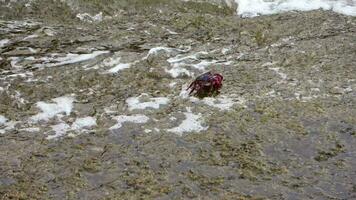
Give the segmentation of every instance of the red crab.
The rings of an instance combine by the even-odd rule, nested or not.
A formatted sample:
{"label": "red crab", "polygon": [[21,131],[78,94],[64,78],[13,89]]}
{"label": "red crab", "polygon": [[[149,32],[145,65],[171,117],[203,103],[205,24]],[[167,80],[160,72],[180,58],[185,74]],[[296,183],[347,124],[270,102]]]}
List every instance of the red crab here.
{"label": "red crab", "polygon": [[216,73],[214,74],[210,71],[200,75],[191,83],[187,89],[187,90],[191,89],[190,93],[188,94],[190,95],[195,91],[196,91],[195,95],[201,97],[215,95],[219,94],[219,90],[222,86],[223,76],[220,74]]}

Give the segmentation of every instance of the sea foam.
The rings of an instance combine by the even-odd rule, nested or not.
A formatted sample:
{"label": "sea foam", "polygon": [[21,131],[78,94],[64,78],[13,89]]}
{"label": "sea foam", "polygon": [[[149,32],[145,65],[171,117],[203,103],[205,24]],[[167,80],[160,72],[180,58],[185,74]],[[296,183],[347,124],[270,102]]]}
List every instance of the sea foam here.
{"label": "sea foam", "polygon": [[327,10],[331,10],[335,12],[340,13],[345,15],[356,16],[356,0],[273,0],[275,1],[267,0],[234,0],[238,5],[237,14],[246,17],[253,17],[263,15],[275,14],[290,11],[307,11],[319,9]]}

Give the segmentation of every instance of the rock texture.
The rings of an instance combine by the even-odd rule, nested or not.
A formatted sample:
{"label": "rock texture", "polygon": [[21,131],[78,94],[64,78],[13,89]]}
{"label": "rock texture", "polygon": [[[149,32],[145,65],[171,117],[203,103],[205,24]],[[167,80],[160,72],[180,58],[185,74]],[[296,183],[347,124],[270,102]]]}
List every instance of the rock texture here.
{"label": "rock texture", "polygon": [[[0,199],[303,199],[355,199],[356,106],[355,36],[356,18],[319,10],[310,12],[295,12],[245,19],[235,15],[234,10],[205,3],[157,0],[117,1],[57,1],[5,1],[0,7]],[[199,99],[187,96],[186,86],[199,74],[209,69],[224,74],[224,85],[219,95],[213,98]]]}

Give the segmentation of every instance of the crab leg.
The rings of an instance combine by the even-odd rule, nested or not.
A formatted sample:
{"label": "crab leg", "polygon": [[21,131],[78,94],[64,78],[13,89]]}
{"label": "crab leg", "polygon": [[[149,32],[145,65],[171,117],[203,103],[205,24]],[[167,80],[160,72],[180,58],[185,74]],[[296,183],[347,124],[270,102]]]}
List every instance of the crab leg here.
{"label": "crab leg", "polygon": [[189,90],[193,85],[195,88],[196,82],[196,81],[193,81],[186,90]]}
{"label": "crab leg", "polygon": [[198,91],[200,86],[198,84],[194,84],[194,85],[192,89],[189,93],[190,96],[195,90]]}

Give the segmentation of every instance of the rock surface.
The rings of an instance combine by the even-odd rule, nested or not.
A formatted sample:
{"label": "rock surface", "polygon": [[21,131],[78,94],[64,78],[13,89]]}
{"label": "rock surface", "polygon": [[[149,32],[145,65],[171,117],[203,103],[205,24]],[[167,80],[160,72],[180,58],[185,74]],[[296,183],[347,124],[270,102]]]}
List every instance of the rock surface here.
{"label": "rock surface", "polygon": [[[160,0],[109,1],[105,4],[95,1],[74,0],[70,1],[5,1],[0,6],[0,199],[235,199],[354,199],[356,192],[355,156],[356,148],[356,56],[355,47],[356,18],[327,11],[293,12],[254,18],[244,18],[234,15],[234,9],[203,3]],[[199,99],[187,96],[186,88],[195,76],[207,70],[214,70],[224,75],[224,85],[219,96],[213,98]]]}

